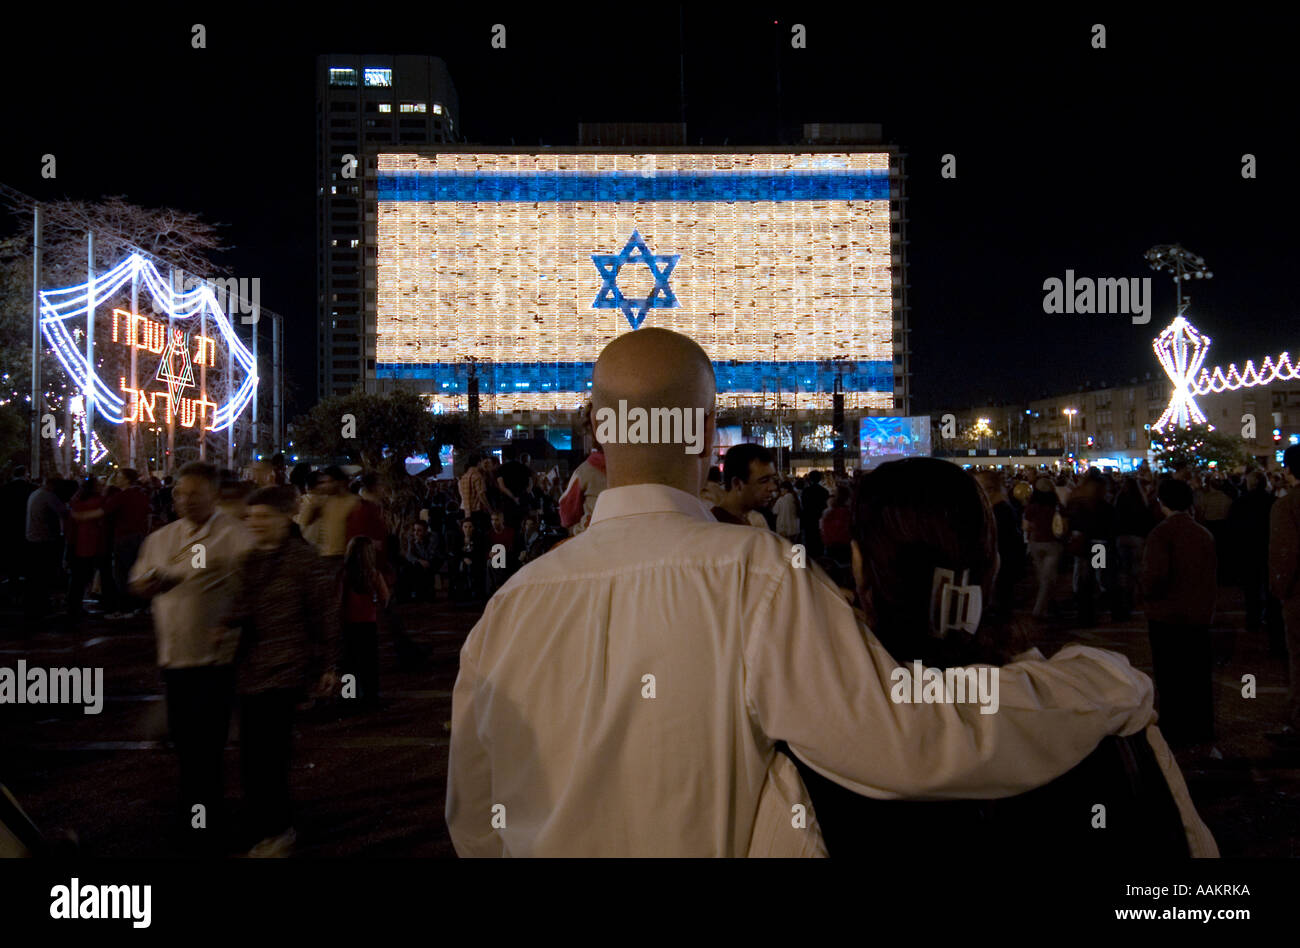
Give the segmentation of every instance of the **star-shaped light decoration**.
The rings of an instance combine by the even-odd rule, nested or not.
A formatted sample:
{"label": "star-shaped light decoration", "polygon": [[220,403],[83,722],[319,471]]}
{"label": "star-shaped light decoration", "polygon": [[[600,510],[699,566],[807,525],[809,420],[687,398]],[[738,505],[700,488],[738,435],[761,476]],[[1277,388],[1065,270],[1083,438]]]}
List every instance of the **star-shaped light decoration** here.
{"label": "star-shaped light decoration", "polygon": [[179,394],[182,389],[194,386],[194,373],[189,351],[189,333],[177,328],[172,328],[169,344],[162,354],[155,377],[159,380],[167,383],[170,397],[170,403],[174,411],[179,405]]}
{"label": "star-shaped light decoration", "polygon": [[[639,232],[635,230],[621,252],[617,254],[591,254],[592,259],[604,280],[592,308],[616,308],[621,310],[634,330],[640,327],[645,318],[649,308],[674,308],[679,304],[667,282],[681,255],[653,255]],[[655,284],[648,296],[642,299],[630,299],[624,296],[616,283],[620,269],[627,263],[645,263],[655,278]]]}

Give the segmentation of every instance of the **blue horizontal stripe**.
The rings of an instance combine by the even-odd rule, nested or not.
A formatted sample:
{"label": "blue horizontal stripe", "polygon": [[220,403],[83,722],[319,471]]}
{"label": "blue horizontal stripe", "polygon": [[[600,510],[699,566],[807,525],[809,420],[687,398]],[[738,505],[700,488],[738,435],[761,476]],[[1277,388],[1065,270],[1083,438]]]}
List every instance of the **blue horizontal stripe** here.
{"label": "blue horizontal stripe", "polygon": [[832,200],[889,200],[890,194],[888,170],[677,173],[610,172],[595,174],[575,172],[471,173],[402,170],[377,173],[379,201],[530,202],[642,202],[647,201],[726,202],[752,201],[769,202]]}
{"label": "blue horizontal stripe", "polygon": [[[842,372],[844,390],[854,392],[894,391],[893,363],[886,360],[832,363],[810,361],[727,363],[714,362],[718,392],[795,391],[831,392],[837,375]],[[547,392],[570,393],[588,391],[594,362],[545,363],[533,362],[478,363],[479,390],[482,395],[522,392]],[[469,363],[376,363],[376,378],[429,381],[429,391],[444,394],[466,394],[468,387]]]}

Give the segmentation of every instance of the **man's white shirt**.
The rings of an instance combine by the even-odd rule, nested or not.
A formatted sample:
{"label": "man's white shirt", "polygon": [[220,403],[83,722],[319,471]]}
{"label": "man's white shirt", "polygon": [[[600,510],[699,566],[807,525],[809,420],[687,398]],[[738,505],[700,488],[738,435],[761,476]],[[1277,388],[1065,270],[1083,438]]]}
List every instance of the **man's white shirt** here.
{"label": "man's white shirt", "polygon": [[180,668],[232,662],[238,644],[236,635],[215,636],[222,618],[229,612],[233,573],[253,543],[242,523],[227,513],[217,512],[198,528],[183,517],[147,535],[129,575],[132,582],[154,568],[160,575],[181,581],[175,587],[154,597],[151,606],[158,645],[158,664],[162,667]]}
{"label": "man's white shirt", "polygon": [[810,767],[866,797],[935,799],[1007,797],[1043,784],[1079,764],[1108,733],[1134,734],[1152,721],[1153,684],[1121,655],[1087,647],[1067,647],[1051,659],[1019,662],[1000,668],[1000,709],[984,716],[976,704],[895,704],[890,699],[892,660],[820,569],[796,566],[790,543],[776,534],[715,522],[707,506],[687,493],[663,485],[643,484],[602,491],[588,530],[524,567],[492,598],[464,645],[454,694],[446,816],[455,848],[461,856],[693,856],[816,855],[823,852],[814,820],[801,827],[791,808],[808,801],[796,770],[773,746],[781,739]]}

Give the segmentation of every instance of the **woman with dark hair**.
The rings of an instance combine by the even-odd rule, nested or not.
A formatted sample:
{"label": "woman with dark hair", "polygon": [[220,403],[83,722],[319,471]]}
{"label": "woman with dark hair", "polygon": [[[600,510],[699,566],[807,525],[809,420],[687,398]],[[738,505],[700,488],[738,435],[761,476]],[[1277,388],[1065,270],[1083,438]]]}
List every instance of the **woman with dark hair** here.
{"label": "woman with dark hair", "polygon": [[1058,525],[1064,530],[1064,521],[1059,519],[1060,503],[1055,487],[1050,478],[1041,475],[1035,482],[1022,518],[1022,528],[1028,543],[1028,555],[1033,565],[1038,587],[1032,615],[1040,619],[1046,616],[1056,578],[1062,552],[1062,546],[1056,532]]}
{"label": "woman with dark hair", "polygon": [[[793,758],[807,787],[829,854],[849,856],[908,851],[919,853],[945,851],[959,838],[974,851],[1018,858],[1042,854],[1115,858],[1156,855],[1218,856],[1213,838],[1194,810],[1180,772],[1156,726],[1130,738],[1109,737],[1074,769],[1044,787],[1007,799],[922,802],[871,799],[847,790]],[[853,504],[853,567],[866,624],[902,668],[924,666],[926,671],[980,665],[997,667],[1023,657],[1039,658],[1012,617],[989,620],[981,608],[991,595],[999,566],[995,522],[987,499],[970,474],[944,459],[912,458],[883,464],[858,482]]]}

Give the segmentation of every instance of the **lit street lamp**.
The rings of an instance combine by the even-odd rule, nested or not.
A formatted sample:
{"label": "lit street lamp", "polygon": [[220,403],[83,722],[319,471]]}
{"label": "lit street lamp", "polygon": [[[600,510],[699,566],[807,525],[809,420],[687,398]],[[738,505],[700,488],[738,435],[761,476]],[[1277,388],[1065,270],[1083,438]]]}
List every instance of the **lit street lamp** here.
{"label": "lit street lamp", "polygon": [[1067,408],[1062,411],[1067,416],[1068,422],[1068,434],[1066,450],[1070,452],[1072,470],[1076,465],[1075,457],[1077,454],[1077,450],[1072,450],[1069,443],[1073,440],[1072,427],[1073,417],[1078,414],[1078,410],[1073,408]]}

